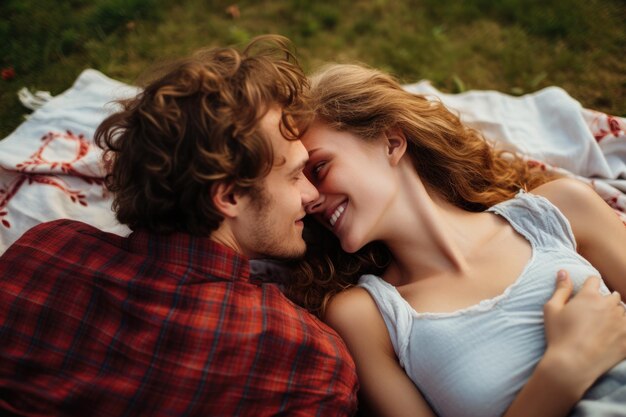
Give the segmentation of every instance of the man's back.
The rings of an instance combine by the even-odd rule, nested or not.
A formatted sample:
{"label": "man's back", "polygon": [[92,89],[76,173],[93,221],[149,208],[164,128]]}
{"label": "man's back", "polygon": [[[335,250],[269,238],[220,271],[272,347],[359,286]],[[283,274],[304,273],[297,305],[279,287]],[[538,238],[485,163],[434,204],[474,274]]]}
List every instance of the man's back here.
{"label": "man's back", "polygon": [[179,233],[163,236],[137,232],[126,238],[108,234],[81,223],[63,220],[38,226],[27,233],[0,258],[0,408],[21,415],[131,416],[144,415],[200,415],[223,416],[246,415],[349,416],[356,408],[354,366],[343,343],[332,330],[287,300],[274,285],[250,280],[248,260],[233,251],[210,240]]}

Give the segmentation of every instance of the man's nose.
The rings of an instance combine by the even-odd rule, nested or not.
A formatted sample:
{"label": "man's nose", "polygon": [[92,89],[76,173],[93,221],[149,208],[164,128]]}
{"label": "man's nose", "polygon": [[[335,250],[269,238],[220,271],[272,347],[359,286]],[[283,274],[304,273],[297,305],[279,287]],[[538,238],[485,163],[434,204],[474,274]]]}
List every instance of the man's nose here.
{"label": "man's nose", "polygon": [[318,198],[309,203],[305,205],[305,211],[309,214],[314,214],[322,211],[322,205],[324,198],[322,197],[318,197]]}
{"label": "man's nose", "polygon": [[308,214],[314,213],[320,208],[323,201],[323,198],[313,184],[306,180],[307,183],[305,192],[303,194],[303,201],[305,209]]}

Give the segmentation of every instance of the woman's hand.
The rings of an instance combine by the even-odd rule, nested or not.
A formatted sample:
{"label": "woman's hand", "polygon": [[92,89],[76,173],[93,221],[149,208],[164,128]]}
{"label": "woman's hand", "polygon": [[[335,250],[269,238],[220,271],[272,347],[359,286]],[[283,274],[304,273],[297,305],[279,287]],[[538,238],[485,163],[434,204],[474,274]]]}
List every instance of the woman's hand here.
{"label": "woman's hand", "polygon": [[620,361],[626,358],[626,311],[620,301],[620,295],[616,293],[606,296],[599,293],[600,280],[596,277],[589,277],[579,292],[570,299],[574,287],[566,271],[560,271],[557,280],[557,288],[553,296],[546,304],[544,308],[545,329],[547,348],[544,358],[547,363],[553,364],[560,374],[563,383],[567,384],[573,394],[582,396],[594,381]]}
{"label": "woman's hand", "polygon": [[599,278],[589,277],[579,292],[572,298],[573,285],[566,271],[559,271],[555,293],[544,307],[544,315],[547,349],[543,357],[537,365],[531,377],[505,414],[505,417],[531,416],[544,417],[563,417],[569,414],[570,410],[582,397],[587,389],[603,374],[626,357],[626,311],[619,301],[619,293],[606,296],[599,293]]}

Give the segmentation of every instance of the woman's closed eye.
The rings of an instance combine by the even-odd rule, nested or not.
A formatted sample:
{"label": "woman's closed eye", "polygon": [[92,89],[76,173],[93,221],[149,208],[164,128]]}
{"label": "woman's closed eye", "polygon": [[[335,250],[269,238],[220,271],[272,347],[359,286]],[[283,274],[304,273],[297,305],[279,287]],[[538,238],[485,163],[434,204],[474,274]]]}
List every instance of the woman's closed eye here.
{"label": "woman's closed eye", "polygon": [[326,161],[322,161],[317,163],[311,168],[310,173],[311,177],[315,180],[319,180],[323,177],[326,165],[327,165]]}

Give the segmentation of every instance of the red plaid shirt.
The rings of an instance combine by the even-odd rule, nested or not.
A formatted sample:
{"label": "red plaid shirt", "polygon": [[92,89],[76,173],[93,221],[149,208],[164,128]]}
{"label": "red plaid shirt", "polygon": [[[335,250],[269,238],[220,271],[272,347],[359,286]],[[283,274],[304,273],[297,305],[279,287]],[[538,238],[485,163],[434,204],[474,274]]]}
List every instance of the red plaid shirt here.
{"label": "red plaid shirt", "polygon": [[353,362],[343,342],[331,329],[286,299],[276,285],[250,280],[248,260],[209,239],[180,234],[157,236],[137,231],[126,238],[106,233],[79,222],[63,220],[42,224],[30,230],[0,258],[0,409],[25,416],[345,416],[355,412],[357,381]]}

